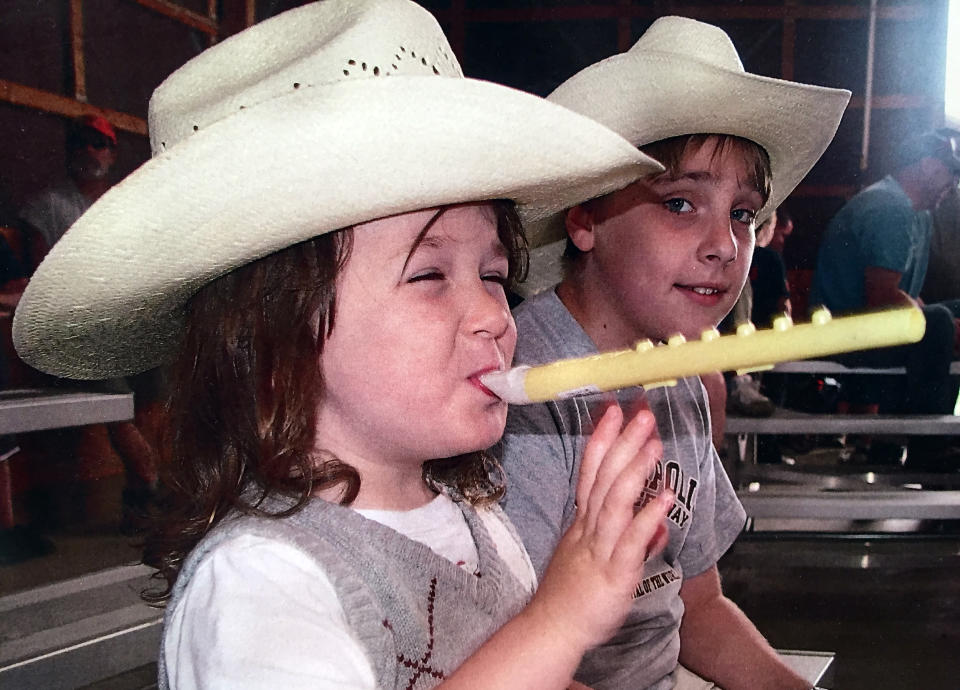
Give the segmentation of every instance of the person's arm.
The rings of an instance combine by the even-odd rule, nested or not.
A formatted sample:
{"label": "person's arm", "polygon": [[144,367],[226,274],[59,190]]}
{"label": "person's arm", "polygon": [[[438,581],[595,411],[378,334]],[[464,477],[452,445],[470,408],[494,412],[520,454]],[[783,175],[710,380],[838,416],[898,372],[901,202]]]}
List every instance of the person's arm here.
{"label": "person's arm", "polygon": [[632,594],[648,554],[662,549],[666,544],[665,514],[675,498],[667,491],[634,515],[634,503],[662,450],[651,413],[642,411],[620,432],[622,414],[618,407],[611,407],[598,424],[584,453],[577,493],[577,515],[570,529],[564,534],[531,603],[489,639],[440,687],[446,690],[473,688],[495,689],[524,688],[529,690],[568,688],[583,653],[608,638],[618,628],[633,603]]}
{"label": "person's arm", "polygon": [[873,266],[867,266],[864,272],[864,294],[865,304],[868,309],[872,309],[893,306],[917,306],[916,301],[898,287],[903,274],[897,271]]}
{"label": "person's arm", "polygon": [[164,659],[170,688],[227,688],[243,690],[278,688],[297,690],[375,690],[376,676],[363,644],[352,632],[334,586],[314,560],[295,547],[252,535],[244,535],[220,544],[196,570],[178,606],[169,614],[164,626]]}
{"label": "person's arm", "polygon": [[684,580],[679,593],[685,607],[680,629],[680,663],[690,670],[728,690],[809,690],[810,684],[784,664],[775,651],[741,610],[722,593],[718,571],[715,566],[700,574]]}

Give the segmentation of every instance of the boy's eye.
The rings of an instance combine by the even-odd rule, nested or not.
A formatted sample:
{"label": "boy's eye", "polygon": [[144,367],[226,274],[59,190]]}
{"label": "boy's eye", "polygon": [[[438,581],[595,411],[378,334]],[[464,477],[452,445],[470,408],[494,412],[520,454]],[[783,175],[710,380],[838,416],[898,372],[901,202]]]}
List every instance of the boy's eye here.
{"label": "boy's eye", "polygon": [[665,201],[664,204],[668,211],[678,214],[683,213],[688,213],[692,211],[692,205],[686,200],[682,198],[672,198]]}
{"label": "boy's eye", "polygon": [[731,212],[731,217],[737,221],[746,224],[751,224],[755,222],[756,212],[746,209],[736,209]]}

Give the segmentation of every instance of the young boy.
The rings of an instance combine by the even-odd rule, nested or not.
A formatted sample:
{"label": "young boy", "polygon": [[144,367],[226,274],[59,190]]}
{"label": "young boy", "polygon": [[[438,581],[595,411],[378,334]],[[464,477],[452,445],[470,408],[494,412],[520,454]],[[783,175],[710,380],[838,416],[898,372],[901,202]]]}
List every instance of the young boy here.
{"label": "young boy", "polygon": [[[561,238],[556,226],[565,227],[567,241],[560,284],[525,301],[515,312],[519,334],[515,363],[533,364],[630,346],[641,338],[662,342],[678,332],[690,340],[718,323],[734,304],[747,276],[757,222],[798,184],[831,141],[850,93],[745,74],[730,39],[716,27],[674,16],[657,20],[630,51],[588,67],[560,86],[549,99],[603,122],[666,166],[666,171],[601,198],[571,208],[559,223],[532,230],[533,245]],[[649,558],[635,591],[633,609],[622,629],[606,644],[585,655],[576,679],[599,690],[619,688],[747,688],[808,689],[811,684],[789,670],[739,609],[722,595],[716,563],[741,530],[746,517],[711,443],[709,413],[699,378],[680,380],[676,386],[510,408],[504,443],[504,463],[509,479],[505,508],[517,527],[540,574],[575,512],[575,481],[584,446],[600,410],[613,396],[625,409],[648,404],[656,416],[664,453],[646,494],[672,487],[677,497],[668,519],[669,543],[663,554]],[[559,242],[531,254],[531,282],[543,284],[544,274],[559,266]]]}

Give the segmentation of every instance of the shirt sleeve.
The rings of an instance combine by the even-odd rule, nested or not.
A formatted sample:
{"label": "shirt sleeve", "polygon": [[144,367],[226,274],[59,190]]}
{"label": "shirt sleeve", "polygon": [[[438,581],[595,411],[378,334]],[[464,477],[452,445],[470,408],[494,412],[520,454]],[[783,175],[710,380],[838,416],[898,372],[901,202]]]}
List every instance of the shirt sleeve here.
{"label": "shirt sleeve", "polygon": [[534,566],[537,578],[541,579],[556,546],[573,517],[576,486],[579,469],[576,451],[569,436],[564,434],[559,426],[560,418],[554,404],[535,404],[522,406],[511,406],[502,446],[502,462],[506,475],[506,495],[501,505],[516,529]]}
{"label": "shirt sleeve", "polygon": [[344,613],[332,584],[320,567],[297,548],[246,534],[219,545],[197,569],[165,628],[164,652],[171,688],[256,688],[373,690],[376,686],[373,669],[363,647],[347,625]]}
{"label": "shirt sleeve", "polygon": [[679,556],[684,578],[693,577],[704,572],[715,564],[734,542],[744,527],[746,514],[712,444],[709,419],[709,409],[706,403],[706,394],[701,383],[695,378],[697,385],[691,387],[701,419],[705,420],[705,427],[699,437],[703,444],[698,449],[700,471],[698,488],[691,526]]}
{"label": "shirt sleeve", "polygon": [[860,240],[860,252],[866,267],[875,267],[904,273],[909,265],[912,250],[910,230],[916,216],[910,209],[897,206],[871,210],[858,220],[861,225]]}

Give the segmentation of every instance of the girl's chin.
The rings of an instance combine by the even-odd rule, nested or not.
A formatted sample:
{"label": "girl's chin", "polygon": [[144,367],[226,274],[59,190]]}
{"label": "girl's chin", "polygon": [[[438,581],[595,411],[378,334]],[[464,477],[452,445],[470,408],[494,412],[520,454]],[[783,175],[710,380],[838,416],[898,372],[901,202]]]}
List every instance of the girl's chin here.
{"label": "girl's chin", "polygon": [[488,431],[483,431],[476,434],[471,434],[469,438],[463,439],[464,443],[451,446],[451,451],[445,457],[449,457],[466,454],[479,451],[484,451],[495,445],[501,440],[504,428],[501,424]]}

